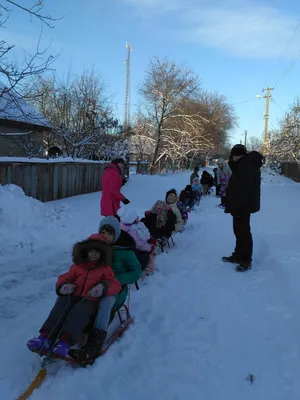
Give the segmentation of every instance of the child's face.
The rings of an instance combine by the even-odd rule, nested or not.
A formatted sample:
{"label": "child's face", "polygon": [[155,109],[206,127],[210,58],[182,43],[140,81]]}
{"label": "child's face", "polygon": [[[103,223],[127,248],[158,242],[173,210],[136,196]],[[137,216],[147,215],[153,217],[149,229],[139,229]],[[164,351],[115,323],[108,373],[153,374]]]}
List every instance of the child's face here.
{"label": "child's face", "polygon": [[172,204],[176,202],[177,200],[177,196],[173,193],[172,193],[168,195],[167,202],[168,204]]}
{"label": "child's face", "polygon": [[101,233],[105,238],[109,244],[112,244],[114,241],[114,234],[104,229],[105,230],[101,230],[100,234]]}
{"label": "child's face", "polygon": [[95,249],[90,249],[88,252],[88,260],[91,262],[95,262],[99,260],[100,260],[101,255],[99,251]]}

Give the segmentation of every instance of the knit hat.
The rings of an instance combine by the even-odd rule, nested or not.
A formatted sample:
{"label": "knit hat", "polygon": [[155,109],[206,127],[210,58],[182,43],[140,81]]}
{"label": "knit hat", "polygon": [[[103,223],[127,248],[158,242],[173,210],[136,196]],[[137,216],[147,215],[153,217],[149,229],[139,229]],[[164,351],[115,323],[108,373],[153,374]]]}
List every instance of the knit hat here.
{"label": "knit hat", "polygon": [[112,216],[106,216],[108,217],[104,217],[100,222],[98,230],[99,234],[101,231],[102,227],[107,226],[107,225],[113,228],[114,232],[114,242],[115,242],[119,239],[121,232],[120,224],[117,218],[116,218]]}
{"label": "knit hat", "polygon": [[192,192],[192,186],[191,185],[187,185],[185,189],[186,192]]}
{"label": "knit hat", "polygon": [[125,162],[123,158],[119,157],[120,158],[116,158],[111,161],[112,164],[117,164],[122,163],[120,164],[125,164]]}
{"label": "knit hat", "polygon": [[176,189],[172,188],[174,189],[170,189],[166,194],[166,202],[167,200],[167,199],[170,194],[174,194],[178,197]]}
{"label": "knit hat", "polygon": [[247,150],[245,146],[241,144],[237,144],[232,148],[230,156],[232,157],[237,156],[235,157],[242,156],[243,156],[247,154]]}
{"label": "knit hat", "polygon": [[126,225],[130,225],[134,223],[138,217],[138,216],[137,212],[133,209],[128,207],[123,207],[118,210],[118,215],[120,218],[121,222],[125,224]]}

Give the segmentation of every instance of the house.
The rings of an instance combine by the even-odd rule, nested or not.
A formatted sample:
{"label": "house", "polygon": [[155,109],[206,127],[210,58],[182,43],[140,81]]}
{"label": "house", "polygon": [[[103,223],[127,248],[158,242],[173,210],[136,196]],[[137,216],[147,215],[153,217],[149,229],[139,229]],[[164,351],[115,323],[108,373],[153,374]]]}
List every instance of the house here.
{"label": "house", "polygon": [[50,123],[36,110],[30,105],[17,93],[13,89],[9,89],[0,81],[0,156],[23,157],[32,156],[34,152],[41,152],[45,146],[45,139],[47,134],[51,133],[52,129]]}

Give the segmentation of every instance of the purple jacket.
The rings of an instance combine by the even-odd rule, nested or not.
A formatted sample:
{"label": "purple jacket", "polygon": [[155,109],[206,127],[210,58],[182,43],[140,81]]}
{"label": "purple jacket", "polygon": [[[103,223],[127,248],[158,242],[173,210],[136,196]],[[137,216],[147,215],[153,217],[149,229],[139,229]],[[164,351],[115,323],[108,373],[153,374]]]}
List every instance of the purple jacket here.
{"label": "purple jacket", "polygon": [[140,251],[144,251],[149,252],[151,251],[152,245],[148,243],[149,238],[150,240],[150,235],[149,231],[144,224],[145,223],[139,222],[138,224],[134,223],[130,225],[125,224],[121,222],[120,225],[121,229],[129,233],[131,237],[135,240],[136,244],[136,249]]}

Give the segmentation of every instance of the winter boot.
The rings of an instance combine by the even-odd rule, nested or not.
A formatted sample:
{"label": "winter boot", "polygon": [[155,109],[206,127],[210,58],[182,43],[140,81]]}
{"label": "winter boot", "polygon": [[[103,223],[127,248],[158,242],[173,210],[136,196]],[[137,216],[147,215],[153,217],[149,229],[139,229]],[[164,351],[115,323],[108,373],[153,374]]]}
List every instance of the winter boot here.
{"label": "winter boot", "polygon": [[53,350],[53,353],[63,358],[65,358],[68,354],[70,350],[70,345],[67,343],[61,340],[56,344],[56,345]]}
{"label": "winter boot", "polygon": [[236,267],[236,271],[239,272],[245,272],[249,270],[250,268],[251,270],[251,262],[242,262]]}
{"label": "winter boot", "polygon": [[72,349],[69,354],[76,360],[80,362],[86,362],[94,360],[101,355],[102,348],[104,344],[107,334],[106,330],[100,329],[93,329],[89,337],[87,344],[81,349],[76,350]]}
{"label": "winter boot", "polygon": [[237,258],[236,254],[234,252],[231,256],[227,257],[222,257],[222,261],[226,263],[237,264],[241,263],[240,262]]}
{"label": "winter boot", "polygon": [[50,349],[53,343],[52,341],[51,341],[46,337],[42,335],[41,334],[38,338],[34,338],[28,341],[27,343],[27,347],[32,351],[45,350],[45,351]]}

